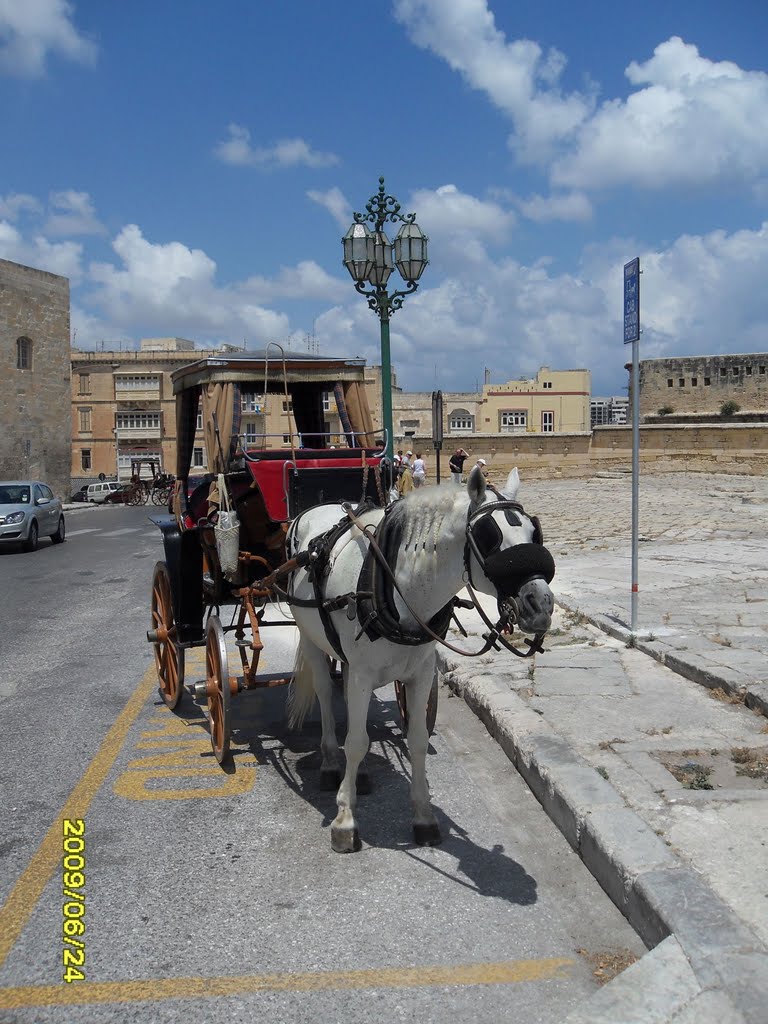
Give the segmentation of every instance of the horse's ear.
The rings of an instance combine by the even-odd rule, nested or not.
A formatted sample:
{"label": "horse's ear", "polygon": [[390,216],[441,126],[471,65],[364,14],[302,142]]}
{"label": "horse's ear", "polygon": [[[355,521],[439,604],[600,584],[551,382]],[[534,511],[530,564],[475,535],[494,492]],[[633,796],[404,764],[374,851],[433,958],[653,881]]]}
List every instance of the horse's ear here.
{"label": "horse's ear", "polygon": [[517,493],[519,489],[520,483],[518,468],[514,467],[511,471],[504,486],[500,489],[505,498],[512,500],[516,498]]}
{"label": "horse's ear", "polygon": [[474,506],[481,504],[484,501],[486,492],[486,479],[480,467],[475,465],[470,473],[467,482],[467,488],[471,503]]}

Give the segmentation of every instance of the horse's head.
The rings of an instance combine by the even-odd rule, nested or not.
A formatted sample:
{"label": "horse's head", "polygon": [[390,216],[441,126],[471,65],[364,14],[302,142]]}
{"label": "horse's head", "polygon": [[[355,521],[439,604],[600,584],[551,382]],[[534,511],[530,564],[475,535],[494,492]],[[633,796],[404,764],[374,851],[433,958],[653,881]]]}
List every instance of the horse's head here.
{"label": "horse's head", "polygon": [[549,629],[555,599],[549,586],[555,572],[554,560],[543,542],[541,527],[536,517],[529,517],[515,499],[520,484],[517,468],[513,469],[501,490],[492,489],[487,483],[480,467],[475,466],[469,476],[467,485],[470,501],[466,534],[465,567],[470,583],[474,588],[497,598],[500,616],[526,633],[543,634]]}

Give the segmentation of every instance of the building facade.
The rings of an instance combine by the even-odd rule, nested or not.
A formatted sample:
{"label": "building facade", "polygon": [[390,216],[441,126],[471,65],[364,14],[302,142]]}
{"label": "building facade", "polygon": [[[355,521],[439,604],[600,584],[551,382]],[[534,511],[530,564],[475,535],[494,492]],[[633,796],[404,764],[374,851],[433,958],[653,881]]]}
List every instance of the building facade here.
{"label": "building facade", "polygon": [[475,433],[568,433],[589,431],[590,425],[591,373],[587,369],[553,370],[545,366],[540,368],[535,378],[522,378],[501,384],[484,384],[482,394],[482,406],[475,429]]}
{"label": "building facade", "polygon": [[67,278],[0,259],[0,479],[36,478],[45,481],[60,498],[69,498],[71,417],[69,360],[70,318],[69,282]]}
{"label": "building facade", "polygon": [[[174,371],[191,362],[228,351],[242,351],[232,346],[223,346],[215,350],[196,349],[193,341],[180,338],[141,339],[138,350],[102,351],[71,350],[72,375],[71,396],[72,418],[71,473],[73,481],[103,474],[110,478],[126,480],[131,476],[133,466],[140,461],[142,477],[150,474],[150,459],[158,462],[162,471],[176,473],[176,433],[175,400],[171,377]],[[284,400],[278,395],[261,396],[251,393],[242,397],[241,434],[247,443],[289,448],[292,420]],[[201,413],[199,412],[191,472],[201,474],[208,472]],[[330,392],[324,396],[326,430],[338,444],[340,425],[333,396]]]}
{"label": "building facade", "polygon": [[719,414],[724,401],[735,401],[743,412],[765,412],[768,407],[768,353],[678,357],[641,360],[639,364],[640,394],[639,392],[640,418],[659,415],[684,414]]}
{"label": "building facade", "polygon": [[628,407],[629,399],[625,396],[611,396],[607,397],[595,397],[590,400],[590,427],[606,425],[625,425],[628,421]]}

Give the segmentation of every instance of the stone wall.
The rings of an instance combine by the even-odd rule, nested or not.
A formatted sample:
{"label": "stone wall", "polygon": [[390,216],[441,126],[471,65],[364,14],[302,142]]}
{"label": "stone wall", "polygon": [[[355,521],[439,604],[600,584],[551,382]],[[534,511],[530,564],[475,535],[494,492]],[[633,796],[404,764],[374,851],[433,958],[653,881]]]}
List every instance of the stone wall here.
{"label": "stone wall", "polygon": [[[590,433],[558,434],[483,435],[464,439],[463,446],[470,456],[465,465],[466,472],[479,457],[487,460],[490,481],[502,485],[510,470],[517,465],[523,478],[588,478],[600,472],[629,472],[632,464],[632,426],[602,426]],[[679,471],[730,474],[762,475],[768,472],[768,424],[710,424],[693,427],[685,425],[640,425],[640,471],[665,472]],[[435,454],[429,437],[413,438],[412,450],[422,449],[426,458],[429,482],[436,482]],[[453,446],[447,442],[441,454],[441,478],[449,477],[448,462]]]}
{"label": "stone wall", "polygon": [[745,411],[765,411],[768,406],[768,353],[702,356],[640,360],[640,418],[658,414],[660,409],[671,410],[674,414],[697,413],[718,413],[724,401],[733,400]]}
{"label": "stone wall", "polygon": [[[70,395],[70,307],[69,282],[66,278],[0,259],[0,478],[38,478],[49,484],[58,496],[68,499],[70,487],[71,404]],[[19,368],[17,342],[21,337],[30,341],[31,363],[30,368]]]}

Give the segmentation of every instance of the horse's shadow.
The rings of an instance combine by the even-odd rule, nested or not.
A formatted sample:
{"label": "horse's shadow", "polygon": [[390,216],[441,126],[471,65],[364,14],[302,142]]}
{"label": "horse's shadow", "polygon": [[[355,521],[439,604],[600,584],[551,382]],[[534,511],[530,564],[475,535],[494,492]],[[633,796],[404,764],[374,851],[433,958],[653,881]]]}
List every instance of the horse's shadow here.
{"label": "horse's shadow", "polygon": [[[410,779],[407,744],[400,730],[396,701],[379,699],[377,695],[371,702],[368,721],[370,748],[364,763],[371,782],[372,794],[358,797],[355,813],[361,837],[367,846],[398,850],[451,881],[483,895],[526,906],[537,902],[537,882],[519,863],[507,855],[499,843],[487,849],[473,841],[468,832],[438,807],[434,807],[443,839],[439,849],[457,860],[453,868],[412,841]],[[237,771],[237,761],[250,759],[271,767],[291,790],[311,805],[321,815],[323,828],[328,829],[336,814],[335,792],[320,790],[320,724],[315,715],[307,719],[301,732],[290,731],[286,726],[285,695],[272,691],[258,691],[262,697],[241,714],[233,708],[233,738],[240,748],[229,771]],[[338,693],[334,699],[338,738],[342,743],[346,728],[344,701]]]}

